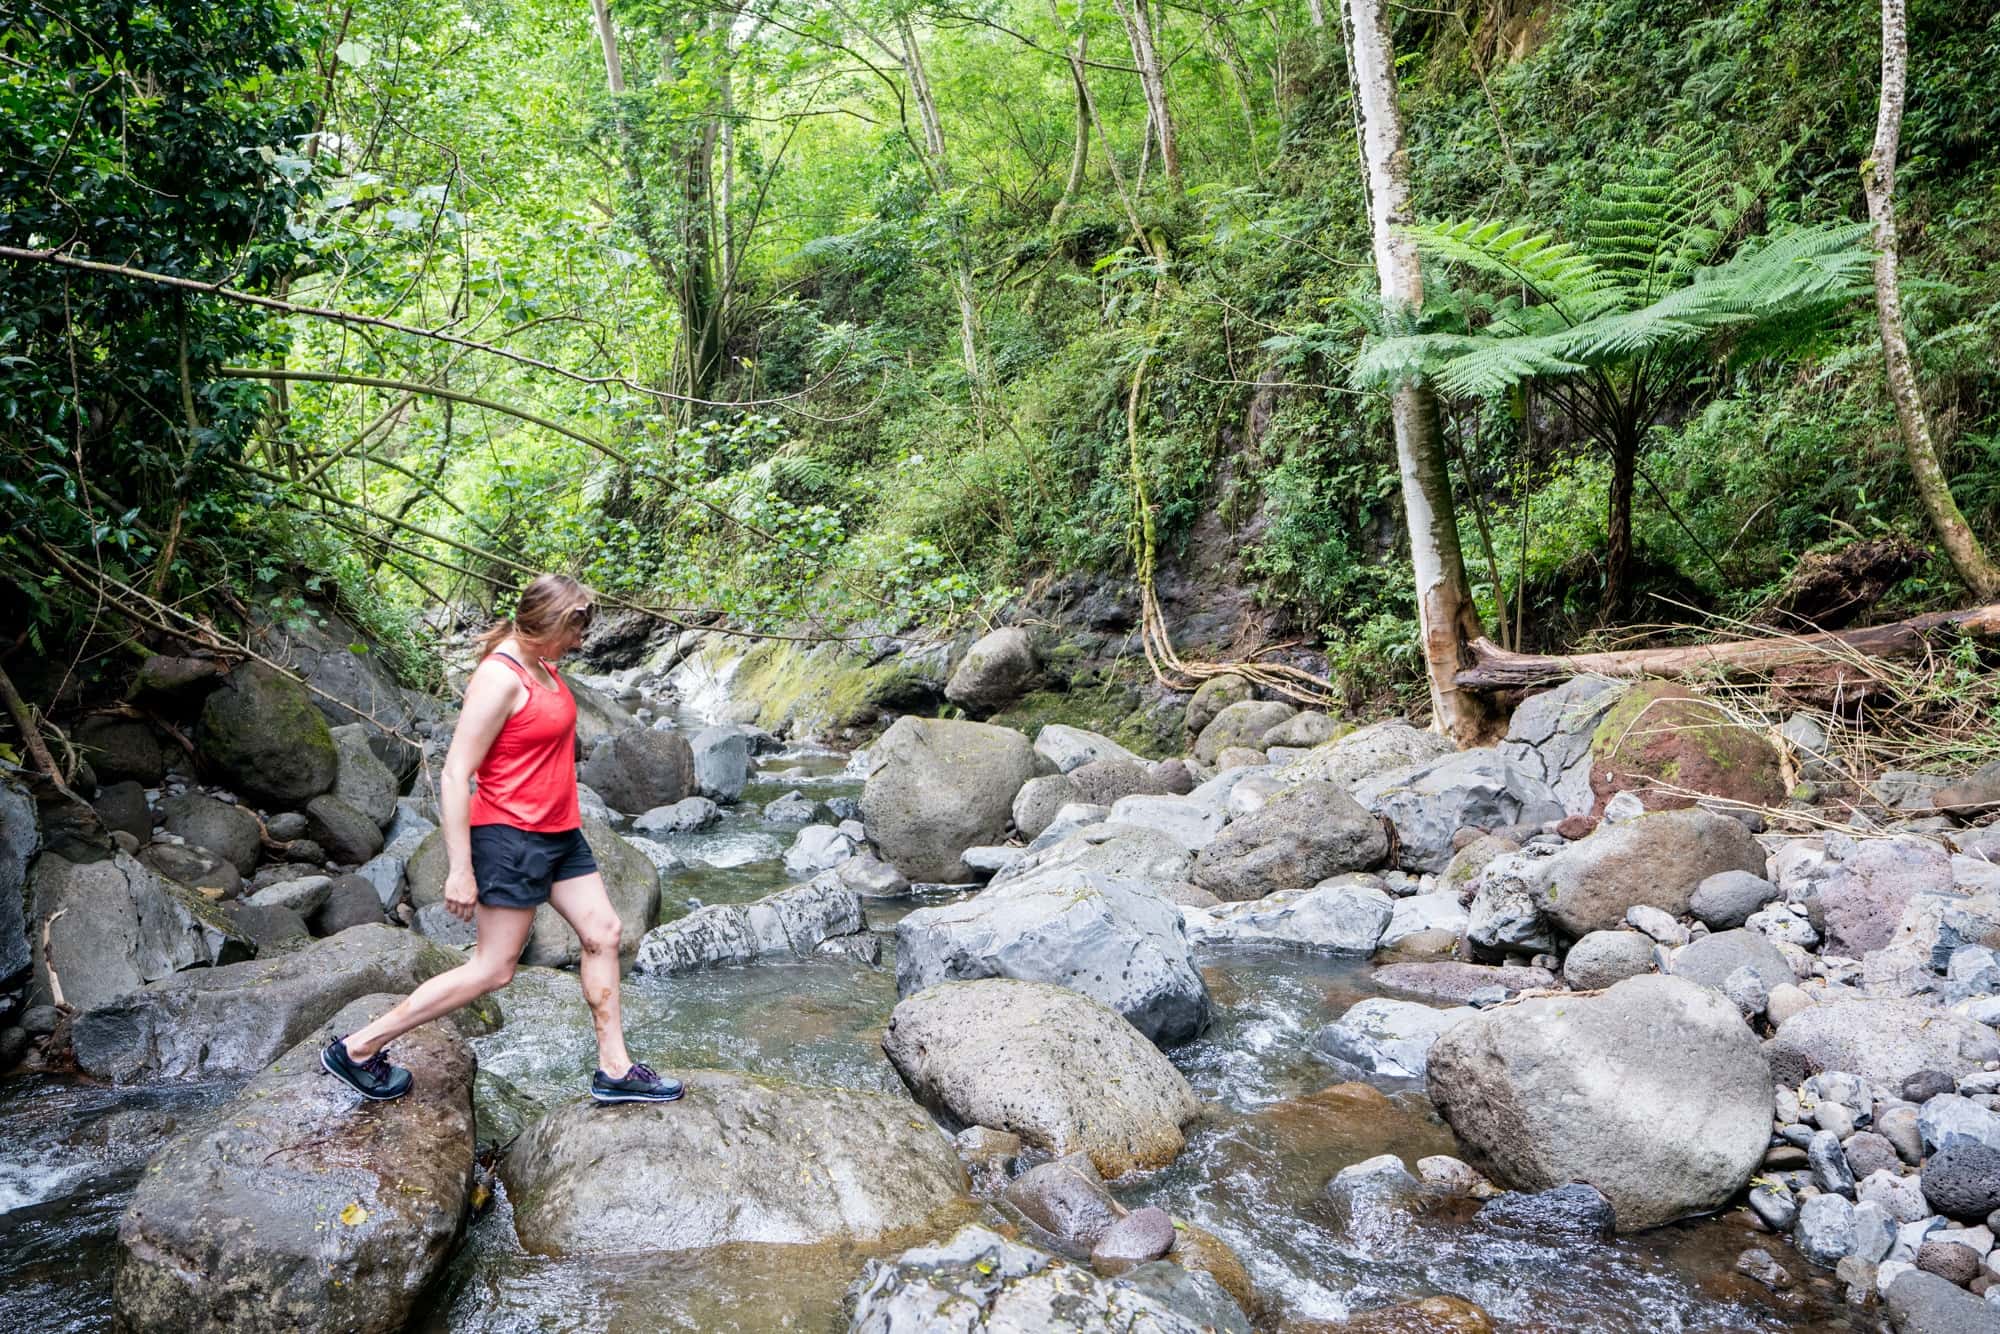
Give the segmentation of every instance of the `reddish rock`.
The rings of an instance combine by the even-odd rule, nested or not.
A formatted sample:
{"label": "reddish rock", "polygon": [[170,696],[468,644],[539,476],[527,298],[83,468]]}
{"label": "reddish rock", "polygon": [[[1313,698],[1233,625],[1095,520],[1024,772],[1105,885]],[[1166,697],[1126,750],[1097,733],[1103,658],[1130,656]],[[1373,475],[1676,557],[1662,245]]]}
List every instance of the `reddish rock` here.
{"label": "reddish rock", "polygon": [[1781,803],[1786,797],[1777,751],[1760,732],[1737,723],[1719,706],[1669,682],[1644,682],[1629,687],[1600,722],[1593,736],[1591,785],[1595,800],[1593,814],[1601,814],[1608,799],[1619,791],[1634,790],[1651,810],[1691,806],[1697,793],[1762,807]]}

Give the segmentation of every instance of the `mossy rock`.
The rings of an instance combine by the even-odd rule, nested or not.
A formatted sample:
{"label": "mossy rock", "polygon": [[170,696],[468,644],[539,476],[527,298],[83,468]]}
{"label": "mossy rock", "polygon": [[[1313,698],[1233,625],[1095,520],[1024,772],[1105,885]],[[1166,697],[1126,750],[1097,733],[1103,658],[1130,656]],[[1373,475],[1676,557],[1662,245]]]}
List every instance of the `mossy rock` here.
{"label": "mossy rock", "polygon": [[1764,734],[1733,719],[1723,708],[1672,683],[1660,681],[1630,685],[1600,722],[1592,737],[1592,786],[1597,814],[1618,791],[1633,790],[1653,810],[1690,806],[1699,794],[1757,806],[1773,806],[1786,799],[1778,752]]}
{"label": "mossy rock", "polygon": [[831,643],[808,649],[789,643],[770,640],[744,653],[730,681],[731,694],[756,708],[754,723],[775,733],[789,726],[795,732],[820,733],[865,726],[878,721],[884,713],[928,708],[940,699],[940,681],[899,655],[871,665],[868,659]]}
{"label": "mossy rock", "polygon": [[1129,685],[1108,683],[1072,691],[1042,690],[1026,694],[987,720],[1034,737],[1048,724],[1064,724],[1097,733],[1150,760],[1178,754],[1178,709],[1172,717],[1157,721],[1141,706],[1139,693]]}
{"label": "mossy rock", "polygon": [[204,703],[198,728],[197,751],[203,775],[260,804],[293,810],[334,787],[338,771],[338,753],[327,723],[303,687],[289,677],[253,660],[238,665]]}

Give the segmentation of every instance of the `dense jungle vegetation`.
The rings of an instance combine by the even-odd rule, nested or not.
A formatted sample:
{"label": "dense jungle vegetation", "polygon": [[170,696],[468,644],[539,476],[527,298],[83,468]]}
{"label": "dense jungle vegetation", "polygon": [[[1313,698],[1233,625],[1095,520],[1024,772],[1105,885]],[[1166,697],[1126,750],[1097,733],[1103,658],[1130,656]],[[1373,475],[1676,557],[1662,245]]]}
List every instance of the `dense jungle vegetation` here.
{"label": "dense jungle vegetation", "polygon": [[[325,590],[388,642],[415,648],[410,611],[508,588],[523,568],[564,567],[635,603],[813,630],[978,613],[1051,572],[1132,573],[1142,493],[1162,564],[1185,562],[1199,520],[1220,524],[1228,560],[1193,577],[1253,587],[1358,695],[1421,679],[1386,394],[1397,333],[1430,354],[1567,314],[1554,257],[1604,255],[1624,226],[1670,235],[1687,260],[1667,287],[1816,236],[1842,256],[1835,285],[1626,362],[1614,338],[1589,390],[1518,356],[1499,369],[1412,358],[1440,390],[1465,559],[1484,620],[1505,643],[1545,650],[1622,637],[1637,623],[1899,614],[1972,600],[1934,545],[1897,439],[1866,267],[1862,174],[1876,120],[1881,11],[1875,0],[1464,0],[1392,11],[1415,210],[1428,227],[1423,326],[1386,318],[1376,295],[1351,62],[1338,5],[1311,0],[611,0],[0,0],[0,486],[12,515],[0,548],[7,639],[19,662],[51,654],[112,612],[165,629]],[[1908,330],[1953,492],[1976,534],[2000,536],[2000,4],[1914,0],[1898,194]],[[1799,565],[1868,542],[1859,607],[1798,599]],[[1488,263],[1496,234],[1545,257],[1534,272]],[[1630,532],[1614,523],[1622,466]]]}

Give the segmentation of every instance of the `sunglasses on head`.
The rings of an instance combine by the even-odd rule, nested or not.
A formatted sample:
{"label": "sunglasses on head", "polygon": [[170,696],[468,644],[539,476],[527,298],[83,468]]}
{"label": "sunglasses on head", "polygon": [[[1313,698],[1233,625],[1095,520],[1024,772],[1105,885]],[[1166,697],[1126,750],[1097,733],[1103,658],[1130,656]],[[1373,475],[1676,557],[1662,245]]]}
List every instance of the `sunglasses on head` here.
{"label": "sunglasses on head", "polygon": [[565,618],[580,628],[587,628],[593,623],[596,612],[595,604],[586,604],[568,611]]}

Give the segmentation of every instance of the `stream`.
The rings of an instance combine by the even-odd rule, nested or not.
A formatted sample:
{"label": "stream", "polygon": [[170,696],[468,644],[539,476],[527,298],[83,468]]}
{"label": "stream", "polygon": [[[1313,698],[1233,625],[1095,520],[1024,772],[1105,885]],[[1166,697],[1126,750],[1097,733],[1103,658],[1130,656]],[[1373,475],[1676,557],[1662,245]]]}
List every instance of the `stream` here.
{"label": "stream", "polygon": [[[1219,1235],[1236,1250],[1275,1315],[1328,1321],[1395,1301],[1444,1292],[1478,1302],[1501,1330],[1663,1334],[1857,1330],[1827,1271],[1813,1269],[1784,1239],[1752,1231],[1741,1211],[1602,1243],[1504,1234],[1457,1214],[1428,1217],[1357,1246],[1338,1230],[1321,1192],[1340,1167],[1385,1152],[1415,1159],[1453,1151],[1452,1135],[1420,1094],[1319,1094],[1337,1079],[1308,1053],[1311,1034],[1362,997],[1380,993],[1366,961],[1242,950],[1205,957],[1218,1019],[1203,1037],[1170,1053],[1208,1108],[1172,1167],[1113,1185],[1126,1205],[1157,1204]],[[109,1328],[118,1218],[152,1149],[234,1092],[234,1080],[125,1089],[36,1074],[0,1084],[0,1330],[91,1331]],[[834,1248],[732,1247],[713,1253],[555,1260],[520,1248],[504,1191],[497,1189],[414,1328],[438,1331],[842,1330],[842,1297],[868,1256]],[[627,1038],[635,1056],[665,1070],[711,1067],[747,1070],[806,1084],[901,1092],[878,1042],[895,1003],[893,928],[924,899],[866,902],[867,921],[884,945],[881,967],[822,957],[626,983]],[[760,772],[716,828],[664,838],[686,865],[667,874],[662,921],[703,903],[748,901],[791,883],[780,861],[798,826],[765,823],[762,805],[796,788],[815,800],[860,794],[861,777],[844,754],[800,748],[759,758]],[[477,1041],[482,1105],[522,1118],[581,1093],[595,1059],[588,1017],[573,975],[525,968],[498,998],[506,1026]],[[1736,1255],[1749,1245],[1768,1249],[1798,1282],[1778,1295],[1733,1272]],[[481,1139],[507,1130],[486,1119]]]}

